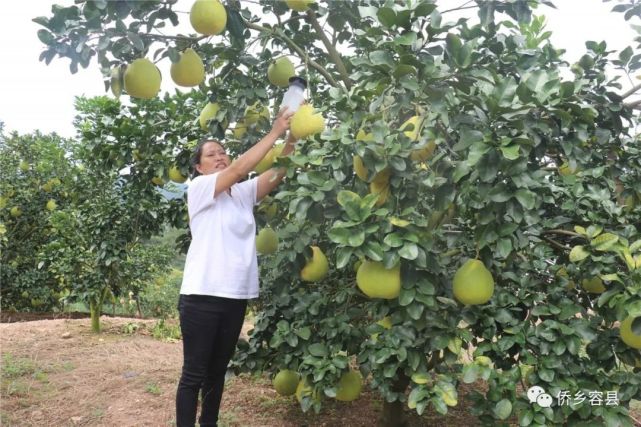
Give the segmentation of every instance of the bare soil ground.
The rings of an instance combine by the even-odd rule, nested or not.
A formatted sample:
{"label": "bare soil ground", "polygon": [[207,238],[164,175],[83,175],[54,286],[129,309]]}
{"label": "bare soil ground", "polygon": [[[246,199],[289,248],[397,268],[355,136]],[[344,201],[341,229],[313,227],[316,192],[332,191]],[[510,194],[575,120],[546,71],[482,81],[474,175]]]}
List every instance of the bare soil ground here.
{"label": "bare soil ground", "polygon": [[[168,342],[152,338],[149,331],[156,321],[102,316],[103,334],[91,333],[89,319],[59,319],[0,324],[0,340],[2,356],[2,375],[0,413],[2,426],[137,426],[174,426],[174,398],[182,362],[182,345],[180,341]],[[267,377],[243,375],[228,379],[222,403],[220,426],[252,427],[337,426],[345,427],[374,426],[382,411],[382,401],[377,394],[366,390],[357,401],[349,403],[326,401],[320,414],[303,414],[294,397],[281,397],[273,389]],[[458,405],[445,416],[429,412],[420,417],[408,410],[409,426],[473,426],[478,424],[469,411],[470,403],[464,395],[473,387],[477,389],[483,385],[464,385]],[[247,322],[243,334],[252,326]],[[134,332],[131,325],[139,325]]]}
{"label": "bare soil ground", "polygon": [[[103,333],[96,335],[91,332],[89,319],[58,319],[0,324],[0,340],[2,354],[1,419],[2,426],[170,426],[174,425],[174,398],[182,361],[182,346],[180,341],[172,342],[161,341],[150,336],[149,330],[156,321],[102,316]],[[220,426],[258,426],[373,426],[382,409],[382,401],[374,393],[366,391],[355,403],[326,402],[320,414],[303,414],[295,398],[283,398],[275,392],[267,377],[242,375],[228,379],[222,404]],[[473,422],[463,402],[446,417],[435,414],[426,414],[421,418],[410,414],[411,426],[473,426]],[[141,325],[133,334],[124,332],[131,323]],[[244,332],[252,326],[246,323]]]}

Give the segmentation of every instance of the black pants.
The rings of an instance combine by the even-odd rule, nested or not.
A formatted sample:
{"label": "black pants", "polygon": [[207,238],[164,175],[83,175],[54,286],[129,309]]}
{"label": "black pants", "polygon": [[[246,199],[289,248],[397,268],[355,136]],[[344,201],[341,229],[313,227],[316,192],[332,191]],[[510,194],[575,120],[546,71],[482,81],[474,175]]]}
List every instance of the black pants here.
{"label": "black pants", "polygon": [[184,361],[176,398],[176,415],[177,427],[191,427],[195,426],[199,390],[201,394],[201,405],[200,426],[217,426],[217,422],[227,366],[234,352],[243,323],[248,300],[243,300],[201,295],[180,295],[178,306],[182,336]]}

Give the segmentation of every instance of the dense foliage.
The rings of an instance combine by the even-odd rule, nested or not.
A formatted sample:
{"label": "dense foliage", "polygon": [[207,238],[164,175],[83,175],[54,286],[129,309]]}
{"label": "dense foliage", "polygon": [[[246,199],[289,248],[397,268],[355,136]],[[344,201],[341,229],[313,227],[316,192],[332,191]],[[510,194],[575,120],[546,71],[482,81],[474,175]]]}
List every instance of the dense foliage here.
{"label": "dense foliage", "polygon": [[[107,99],[81,109],[79,124],[93,156],[92,168],[108,170],[131,168],[121,178],[125,195],[133,187],[147,195],[127,205],[147,214],[161,208],[151,198],[154,176],[165,178],[172,163],[186,173],[193,140],[208,135],[224,139],[232,154],[240,153],[268,128],[269,122],[261,119],[243,135],[232,132],[246,107],[258,101],[276,110],[282,91],[266,82],[270,60],[284,54],[298,59],[298,72],[310,81],[309,102],[324,113],[328,127],[323,134],[300,142],[296,154],[277,163],[288,168],[287,179],[269,201],[279,208],[274,216],[259,208],[258,225],[276,228],[280,239],[278,253],[260,258],[262,287],[254,330],[236,358],[236,366],[254,371],[296,370],[324,397],[335,397],[339,377],[355,364],[388,402],[404,402],[421,414],[429,404],[443,414],[458,401],[458,385],[486,379],[488,392],[474,394],[474,412],[484,424],[500,424],[516,415],[521,425],[584,424],[632,425],[626,411],[631,399],[641,397],[641,372],[633,367],[640,354],[619,339],[619,321],[641,316],[641,160],[636,127],[638,117],[620,81],[605,72],[611,65],[630,76],[640,68],[640,56],[631,48],[611,53],[604,42],[586,41],[586,52],[576,64],[569,64],[550,41],[540,14],[548,1],[477,1],[478,19],[448,20],[458,10],[448,10],[438,2],[321,1],[306,12],[291,11],[284,2],[225,2],[228,28],[220,36],[166,35],[157,29],[180,22],[172,2],[79,1],[75,6],[53,8],[51,16],[34,20],[45,27],[38,34],[47,47],[41,58],[50,62],[56,54],[87,67],[95,55],[108,78],[111,69],[139,57],[178,59],[179,51],[192,46],[206,63],[207,79],[193,91],[125,105]],[[478,259],[490,270],[497,285],[490,303],[463,307],[452,297],[452,276],[468,257]],[[401,264],[402,289],[397,299],[368,299],[355,285],[355,263],[360,260],[381,261],[387,268]],[[538,384],[551,395],[617,391],[618,405],[554,405],[550,409],[528,402],[524,390]],[[320,247],[330,260],[330,272],[322,281],[307,284],[298,276],[311,254],[311,245]],[[185,205],[176,199],[159,217],[184,228]],[[198,125],[198,114],[209,99],[221,107],[205,132]],[[381,202],[369,189],[379,173],[389,174],[389,197]],[[365,183],[353,173],[353,155],[361,156],[368,172]],[[640,7],[636,1],[615,6],[629,20]],[[386,423],[400,424],[398,406],[386,405]],[[413,160],[413,151],[434,142],[434,154]],[[421,116],[426,123],[417,129],[402,127],[411,116]],[[322,400],[302,398],[303,409],[320,408]],[[587,291],[596,279],[605,287],[600,294]],[[356,137],[360,129],[374,136],[368,140]],[[391,329],[376,323],[389,315]],[[641,334],[639,319],[632,329]],[[416,139],[404,132],[418,131]]]}

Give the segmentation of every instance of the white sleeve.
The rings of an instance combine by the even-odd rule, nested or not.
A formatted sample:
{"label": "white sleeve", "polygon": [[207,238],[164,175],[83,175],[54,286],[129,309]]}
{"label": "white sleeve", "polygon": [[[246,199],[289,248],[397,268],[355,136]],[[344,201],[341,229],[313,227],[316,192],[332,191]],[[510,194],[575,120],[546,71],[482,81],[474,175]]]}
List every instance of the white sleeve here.
{"label": "white sleeve", "polygon": [[214,198],[216,182],[218,173],[207,175],[200,175],[192,180],[189,185],[187,196],[189,218],[193,219],[197,214],[215,203],[215,198]]}
{"label": "white sleeve", "polygon": [[238,189],[243,202],[243,206],[247,206],[250,210],[254,208],[252,207],[260,203],[256,200],[257,194],[257,190],[258,177],[253,178],[242,182],[233,187]]}

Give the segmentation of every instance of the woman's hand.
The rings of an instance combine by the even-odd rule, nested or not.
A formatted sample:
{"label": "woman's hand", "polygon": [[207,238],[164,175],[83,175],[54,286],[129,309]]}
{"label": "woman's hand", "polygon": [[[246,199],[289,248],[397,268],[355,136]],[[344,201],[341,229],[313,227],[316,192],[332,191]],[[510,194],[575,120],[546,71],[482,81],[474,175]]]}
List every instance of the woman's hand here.
{"label": "woman's hand", "polygon": [[279,111],[273,124],[271,132],[277,134],[279,137],[285,133],[289,129],[291,117],[295,112],[287,112],[288,108],[285,107]]}

